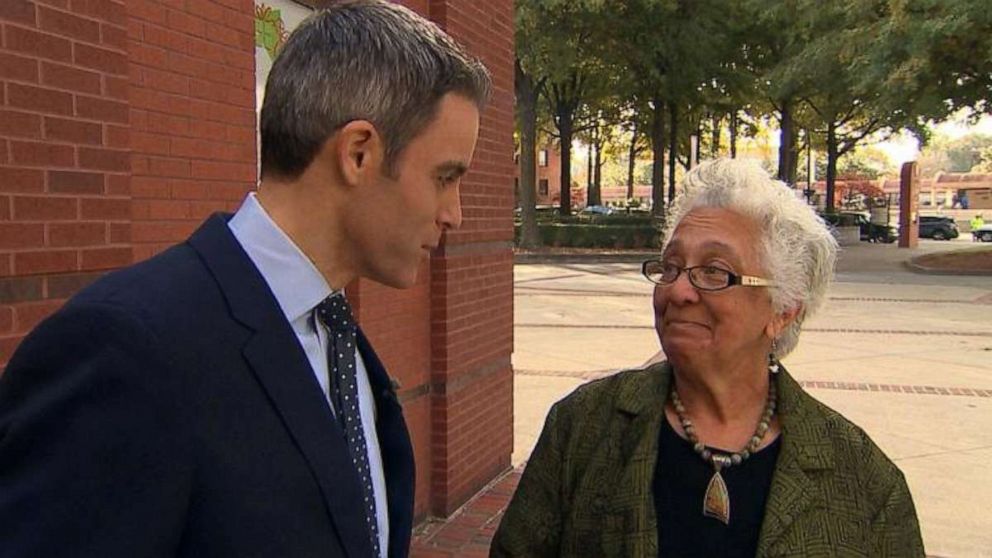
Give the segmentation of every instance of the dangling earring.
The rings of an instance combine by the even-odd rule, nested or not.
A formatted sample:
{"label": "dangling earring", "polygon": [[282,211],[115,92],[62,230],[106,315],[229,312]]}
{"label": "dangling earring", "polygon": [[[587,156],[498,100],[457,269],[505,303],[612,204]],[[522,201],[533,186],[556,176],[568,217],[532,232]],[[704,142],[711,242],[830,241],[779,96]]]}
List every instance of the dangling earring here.
{"label": "dangling earring", "polygon": [[769,371],[773,374],[778,374],[780,367],[778,361],[776,357],[777,347],[778,349],[777,339],[773,338],[772,342],[771,351],[769,354],[769,361],[768,365]]}

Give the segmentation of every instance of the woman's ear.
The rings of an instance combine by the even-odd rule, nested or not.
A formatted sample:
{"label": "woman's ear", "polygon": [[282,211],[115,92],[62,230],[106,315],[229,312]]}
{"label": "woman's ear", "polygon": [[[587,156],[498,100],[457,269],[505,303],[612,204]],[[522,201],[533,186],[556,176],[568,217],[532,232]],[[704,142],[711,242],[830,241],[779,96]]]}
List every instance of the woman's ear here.
{"label": "woman's ear", "polygon": [[796,320],[803,308],[801,303],[795,306],[775,315],[771,321],[766,326],[765,333],[771,339],[777,339],[782,333],[786,329]]}
{"label": "woman's ear", "polygon": [[357,186],[366,181],[369,176],[377,172],[381,167],[384,157],[384,146],[375,127],[371,122],[364,120],[356,120],[348,123],[337,131],[328,141],[334,143],[324,146],[331,148],[334,154],[334,159],[338,166],[342,178],[346,186]]}

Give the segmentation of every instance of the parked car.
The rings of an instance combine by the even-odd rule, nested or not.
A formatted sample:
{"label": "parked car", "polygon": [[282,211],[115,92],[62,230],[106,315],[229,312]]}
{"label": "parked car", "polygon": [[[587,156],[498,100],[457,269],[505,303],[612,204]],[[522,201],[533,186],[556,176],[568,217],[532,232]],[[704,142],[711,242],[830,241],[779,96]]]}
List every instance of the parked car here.
{"label": "parked car", "polygon": [[992,222],[976,229],[973,233],[977,233],[976,235],[978,239],[983,242],[992,242]]}
{"label": "parked car", "polygon": [[959,237],[959,231],[953,218],[944,216],[920,216],[919,221],[919,237],[924,238],[931,238],[937,240],[949,240]]}
{"label": "parked car", "polygon": [[611,215],[615,213],[615,208],[599,205],[591,205],[586,207],[580,211],[580,215]]}
{"label": "parked car", "polygon": [[896,227],[872,223],[867,216],[861,213],[853,212],[840,212],[838,213],[823,213],[821,216],[827,224],[834,227],[839,226],[850,226],[857,225],[860,230],[860,240],[870,242],[879,242],[890,243],[895,242],[898,238],[898,230]]}

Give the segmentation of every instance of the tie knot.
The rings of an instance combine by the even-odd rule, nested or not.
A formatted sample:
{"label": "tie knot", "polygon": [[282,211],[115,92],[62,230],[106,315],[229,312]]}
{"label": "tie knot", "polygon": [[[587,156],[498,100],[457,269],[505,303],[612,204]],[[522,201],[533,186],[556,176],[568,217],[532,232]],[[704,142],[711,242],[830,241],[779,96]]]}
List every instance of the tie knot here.
{"label": "tie knot", "polygon": [[323,300],[317,307],[319,317],[328,328],[334,331],[354,331],[355,325],[350,306],[344,296],[339,294],[334,294]]}

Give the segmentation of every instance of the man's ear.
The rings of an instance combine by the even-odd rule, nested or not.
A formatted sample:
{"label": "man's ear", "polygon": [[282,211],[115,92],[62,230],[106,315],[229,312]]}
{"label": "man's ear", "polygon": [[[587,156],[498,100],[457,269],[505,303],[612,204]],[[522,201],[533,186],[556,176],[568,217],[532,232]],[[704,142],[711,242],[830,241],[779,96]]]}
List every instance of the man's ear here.
{"label": "man's ear", "polygon": [[384,155],[384,146],[375,127],[371,122],[364,120],[356,120],[348,123],[337,131],[327,142],[333,142],[334,157],[337,162],[344,183],[349,186],[357,186],[364,182],[375,170],[380,168]]}
{"label": "man's ear", "polygon": [[767,325],[765,331],[767,336],[771,339],[777,339],[782,333],[786,329],[795,321],[801,312],[803,307],[801,303],[795,306],[775,315]]}

